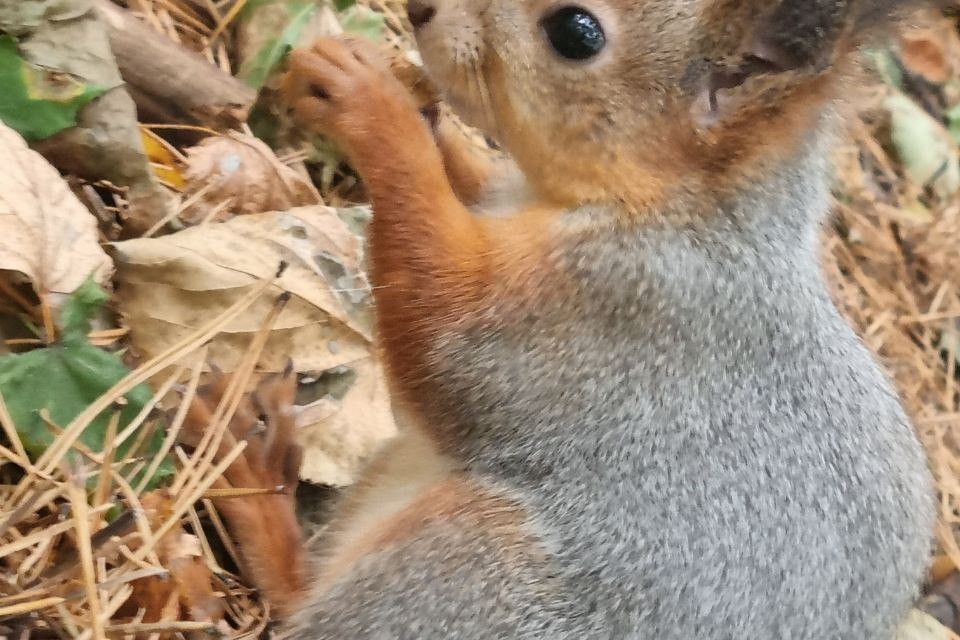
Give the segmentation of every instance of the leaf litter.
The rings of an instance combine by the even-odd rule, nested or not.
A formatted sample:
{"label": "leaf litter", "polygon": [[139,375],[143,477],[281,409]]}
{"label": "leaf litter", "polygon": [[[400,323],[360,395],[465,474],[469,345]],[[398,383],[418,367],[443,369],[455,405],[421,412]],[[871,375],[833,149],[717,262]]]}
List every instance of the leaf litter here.
{"label": "leaf litter", "polygon": [[[351,483],[364,459],[394,433],[381,366],[373,359],[369,313],[370,291],[362,266],[362,241],[331,207],[313,206],[275,212],[240,216],[222,224],[197,226],[165,236],[124,241],[113,244],[117,265],[118,303],[125,324],[130,327],[130,346],[142,356],[151,357],[204,323],[209,315],[232,304],[252,282],[269,275],[272,266],[284,260],[288,266],[274,291],[267,291],[243,313],[238,315],[210,345],[210,358],[222,372],[233,372],[240,363],[252,336],[259,330],[261,319],[280,289],[292,294],[265,345],[258,364],[259,373],[282,372],[289,358],[305,381],[301,395],[300,430],[306,449],[304,479],[337,487]],[[350,380],[344,392],[330,392],[331,379]]]}
{"label": "leaf litter", "polygon": [[[127,230],[142,232],[157,218],[162,218],[174,205],[174,199],[163,189],[150,171],[141,144],[136,120],[137,108],[126,91],[108,40],[106,27],[88,0],[33,0],[29,2],[5,2],[0,18],[0,30],[16,38],[18,51],[31,66],[47,70],[47,75],[72,77],[87,87],[97,87],[104,92],[76,113],[77,126],[63,130],[53,136],[35,142],[37,149],[60,169],[91,180],[106,179],[127,189],[125,213]],[[39,116],[37,107],[25,103],[17,112]],[[35,19],[38,11],[42,19]]]}
{"label": "leaf litter", "polygon": [[[5,184],[0,175],[0,270],[0,332],[9,333],[0,369],[0,634],[24,637],[257,637],[270,631],[270,585],[250,585],[243,565],[262,543],[230,529],[231,513],[259,504],[292,514],[295,479],[237,474],[256,439],[245,437],[259,405],[269,421],[291,420],[301,452],[295,464],[304,480],[338,487],[352,482],[361,463],[394,431],[385,384],[370,341],[369,288],[363,270],[363,189],[335,149],[290,127],[272,89],[289,47],[344,29],[381,42],[394,52],[398,77],[424,91],[401,0],[305,3],[299,0],[128,0],[123,16],[136,16],[162,51],[172,43],[262,91],[246,125],[246,101],[225,119],[142,122],[134,145],[174,206],[155,207],[153,217],[130,221],[130,189],[108,171],[91,176],[64,162],[56,149],[47,155],[70,180],[66,183],[10,129],[0,128],[0,141],[16,160]],[[861,97],[848,142],[838,150],[835,216],[823,231],[824,266],[839,304],[896,381],[930,456],[940,495],[941,519],[924,610],[957,611],[949,585],[960,565],[960,392],[957,382],[960,347],[960,159],[960,42],[954,15],[920,18],[893,49],[872,53],[878,74]],[[48,394],[7,388],[23,358],[36,360],[49,388],[71,389],[69,383],[48,384],[56,370],[81,371],[76,391]],[[900,640],[955,639],[960,622],[915,611]],[[0,31],[15,36],[45,28],[44,14],[25,2],[15,12],[0,10]],[[71,313],[97,305],[90,275],[109,292],[109,313]],[[103,98],[72,106],[80,123]],[[69,110],[39,125],[57,128],[74,117]],[[78,367],[62,354],[68,344],[78,345]],[[281,394],[266,393],[278,376],[287,382]],[[126,73],[138,60],[117,60]]]}

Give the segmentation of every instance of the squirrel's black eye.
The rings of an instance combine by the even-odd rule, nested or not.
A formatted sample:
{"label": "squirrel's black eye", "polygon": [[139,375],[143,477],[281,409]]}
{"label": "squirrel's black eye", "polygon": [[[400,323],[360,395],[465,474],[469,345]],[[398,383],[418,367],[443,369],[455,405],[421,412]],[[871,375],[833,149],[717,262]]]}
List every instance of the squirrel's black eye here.
{"label": "squirrel's black eye", "polygon": [[544,17],[541,21],[541,25],[551,45],[556,52],[563,57],[572,60],[586,60],[596,55],[602,50],[606,43],[604,32],[599,20],[592,14],[583,8],[575,6],[565,6]]}

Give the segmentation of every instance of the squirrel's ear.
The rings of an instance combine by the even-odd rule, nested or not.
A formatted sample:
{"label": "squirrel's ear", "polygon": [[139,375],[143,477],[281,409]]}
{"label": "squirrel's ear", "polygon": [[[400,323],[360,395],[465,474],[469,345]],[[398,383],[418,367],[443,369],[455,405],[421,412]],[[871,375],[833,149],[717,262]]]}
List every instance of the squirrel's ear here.
{"label": "squirrel's ear", "polygon": [[933,7],[944,4],[943,0],[782,0],[771,4],[755,25],[747,54],[763,60],[784,71],[808,71],[816,73],[831,65],[837,56],[847,53],[894,24],[895,18],[923,6]]}
{"label": "squirrel's ear", "polygon": [[784,0],[772,6],[758,21],[747,44],[746,58],[764,61],[769,71],[796,71],[805,70],[816,71],[829,64],[833,57],[835,48],[847,25],[846,15],[850,10],[850,3],[846,0]]}
{"label": "squirrel's ear", "polygon": [[[740,16],[747,19],[739,42],[733,43],[735,49],[726,53],[719,61],[709,64],[693,106],[694,121],[701,129],[711,129],[752,106],[771,103],[771,93],[785,96],[788,89],[827,69],[834,59],[847,24],[846,16],[851,9],[850,0],[758,0],[748,5],[740,5]],[[737,0],[730,0],[731,4],[737,4]],[[747,13],[756,10],[752,16]]]}
{"label": "squirrel's ear", "polygon": [[[944,0],[757,0],[749,5],[739,4],[742,18],[754,9],[753,17],[749,17],[737,49],[724,56],[722,61],[709,65],[694,105],[694,120],[702,127],[711,128],[752,105],[772,105],[780,95],[785,101],[790,91],[814,82],[840,60],[895,23],[894,17],[923,6],[933,7],[942,4]],[[736,6],[742,0],[726,0]]]}

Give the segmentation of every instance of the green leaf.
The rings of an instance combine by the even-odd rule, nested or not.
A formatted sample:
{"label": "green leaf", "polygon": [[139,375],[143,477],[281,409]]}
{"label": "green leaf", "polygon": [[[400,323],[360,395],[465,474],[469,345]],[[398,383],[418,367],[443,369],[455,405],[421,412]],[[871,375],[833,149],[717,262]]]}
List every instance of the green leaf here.
{"label": "green leaf", "polygon": [[907,96],[897,93],[888,97],[884,104],[891,116],[891,139],[905,171],[914,184],[921,187],[931,187],[943,200],[952,196],[960,189],[960,151],[957,144],[942,123],[932,117],[921,107]]}
{"label": "green leaf", "polygon": [[75,126],[77,113],[82,107],[106,92],[107,88],[87,83],[65,74],[31,64],[20,56],[15,40],[8,35],[0,35],[0,119],[31,142],[47,138],[65,129]]}
{"label": "green leaf", "polygon": [[945,115],[950,133],[953,138],[956,142],[960,143],[960,105],[956,105],[948,109],[945,113]]}
{"label": "green leaf", "polygon": [[296,44],[299,38],[301,31],[318,9],[318,5],[311,0],[301,2],[291,2],[290,9],[290,18],[286,25],[277,38],[268,42],[242,66],[238,74],[242,80],[255,89],[260,89],[280,63]]}
{"label": "green leaf", "polygon": [[[29,454],[35,458],[42,454],[54,439],[54,435],[41,416],[41,410],[46,409],[52,421],[60,427],[65,426],[105,392],[130,372],[117,356],[90,344],[85,337],[91,317],[108,298],[92,280],[88,280],[65,304],[62,317],[64,328],[63,340],[57,344],[25,353],[0,357],[0,389],[7,404],[17,432]],[[125,395],[126,404],[120,412],[119,430],[125,429],[153,397],[147,385],[139,385]],[[95,418],[80,436],[79,441],[95,452],[103,451],[106,429],[112,410],[107,410]],[[145,455],[157,454],[162,442],[164,433],[159,428],[148,438]],[[151,481],[151,487],[173,473],[173,466],[166,460]],[[115,459],[123,458],[137,438],[135,433],[117,448]]]}
{"label": "green leaf", "polygon": [[246,18],[257,9],[265,5],[282,1],[284,0],[248,0],[244,5],[239,14],[241,20]]}
{"label": "green leaf", "polygon": [[351,7],[342,14],[340,18],[341,25],[345,31],[373,41],[381,41],[385,33],[385,17],[380,13],[365,7],[356,5]]}
{"label": "green leaf", "polygon": [[80,287],[65,302],[61,311],[62,341],[68,343],[84,342],[90,329],[91,321],[97,311],[107,302],[109,298],[105,291],[98,286],[92,277],[88,277]]}
{"label": "green leaf", "polygon": [[338,11],[344,11],[349,8],[355,5],[356,0],[333,0],[333,4]]}
{"label": "green leaf", "polygon": [[873,67],[886,83],[899,89],[903,89],[903,73],[901,65],[893,51],[888,48],[881,49],[869,49],[865,52],[866,62]]}

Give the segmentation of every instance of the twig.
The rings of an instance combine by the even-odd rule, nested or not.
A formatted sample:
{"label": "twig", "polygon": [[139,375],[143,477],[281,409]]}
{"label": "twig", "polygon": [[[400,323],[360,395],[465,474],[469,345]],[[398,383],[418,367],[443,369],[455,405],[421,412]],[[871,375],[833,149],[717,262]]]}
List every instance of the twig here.
{"label": "twig", "polygon": [[0,424],[10,443],[20,459],[16,462],[22,466],[30,467],[29,458],[16,429],[2,393],[0,391]]}
{"label": "twig", "polygon": [[[118,445],[124,443],[133,433],[138,431],[147,418],[157,405],[169,392],[181,377],[185,367],[181,365],[176,368],[173,374],[168,377],[152,395],[151,398],[118,436]],[[132,454],[136,448],[136,444],[130,451]]]}
{"label": "twig", "polygon": [[189,410],[191,401],[195,394],[208,350],[205,345],[198,353],[193,364],[193,371],[186,391],[182,396],[180,405],[172,423],[168,428],[164,441],[145,472],[136,488],[137,495],[142,493],[173,446]]}
{"label": "twig", "polygon": [[262,488],[237,488],[211,489],[203,494],[203,499],[224,499],[264,495],[276,495],[284,493],[284,487],[281,485],[276,487]]}
{"label": "twig", "polygon": [[104,622],[100,616],[102,608],[96,582],[91,542],[91,536],[89,516],[82,476],[77,473],[67,484],[67,491],[73,513],[73,522],[76,528],[78,548],[87,598],[92,635],[97,640],[105,640]]}
{"label": "twig", "polygon": [[209,37],[210,42],[216,40],[223,32],[237,17],[247,4],[247,0],[237,0],[237,2],[230,8],[228,12],[218,23],[216,27]]}
{"label": "twig", "polygon": [[106,503],[108,499],[112,480],[112,468],[114,460],[116,435],[120,417],[120,411],[114,411],[109,420],[104,438],[104,445],[102,451],[102,462],[100,472],[97,481],[97,485],[93,495],[93,505],[99,505]]}
{"label": "twig", "polygon": [[40,295],[40,306],[41,316],[45,334],[44,338],[48,344],[56,341],[56,327],[54,322],[51,308],[45,296]]}
{"label": "twig", "polygon": [[214,635],[218,637],[223,637],[223,632],[214,624],[209,622],[167,621],[168,622],[145,623],[131,623],[112,625],[107,626],[105,630],[107,634],[113,636],[117,635],[138,634],[161,632],[202,632]]}
{"label": "twig", "polygon": [[28,314],[33,318],[39,321],[41,319],[37,311],[36,305],[33,305],[10,284],[5,275],[0,274],[0,291],[8,296],[12,301],[18,305]]}
{"label": "twig", "polygon": [[188,122],[208,126],[215,129],[232,128],[245,121],[257,94],[241,81],[225,73],[205,59],[157,33],[128,12],[107,0],[95,0],[94,5],[103,15],[109,30],[110,45],[116,56],[121,73],[141,111],[153,119],[165,122]]}
{"label": "twig", "polygon": [[67,601],[62,597],[49,597],[44,599],[30,601],[15,605],[0,607],[0,617],[14,616],[34,612],[48,607],[52,607]]}

